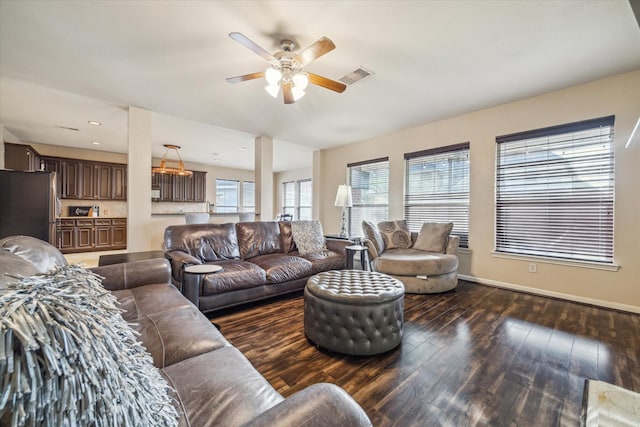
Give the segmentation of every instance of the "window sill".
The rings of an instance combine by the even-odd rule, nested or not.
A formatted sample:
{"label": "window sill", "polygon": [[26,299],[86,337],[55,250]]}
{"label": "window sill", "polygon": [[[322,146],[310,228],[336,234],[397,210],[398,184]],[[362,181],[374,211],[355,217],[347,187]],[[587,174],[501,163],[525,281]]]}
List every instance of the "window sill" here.
{"label": "window sill", "polygon": [[539,263],[543,263],[564,266],[584,268],[608,271],[618,271],[621,267],[616,264],[607,264],[585,261],[580,261],[562,260],[553,258],[549,258],[537,256],[521,255],[509,254],[493,251],[491,253],[493,257],[497,258],[527,261],[534,261]]}

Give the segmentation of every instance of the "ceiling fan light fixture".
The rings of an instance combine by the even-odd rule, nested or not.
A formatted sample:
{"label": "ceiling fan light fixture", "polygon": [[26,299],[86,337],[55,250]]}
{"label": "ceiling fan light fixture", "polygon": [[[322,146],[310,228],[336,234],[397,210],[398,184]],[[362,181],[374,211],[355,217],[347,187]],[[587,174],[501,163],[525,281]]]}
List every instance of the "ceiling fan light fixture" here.
{"label": "ceiling fan light fixture", "polygon": [[265,89],[273,98],[277,98],[279,92],[279,88],[280,88],[277,82],[274,84],[270,84],[265,87]]}
{"label": "ceiling fan light fixture", "polygon": [[293,97],[294,101],[297,101],[303,97],[307,93],[302,89],[297,88],[299,87],[293,87],[292,92]]}
{"label": "ceiling fan light fixture", "polygon": [[292,78],[292,80],[294,85],[294,89],[300,89],[298,90],[303,91],[307,88],[309,81],[307,74],[303,72],[297,72]]}
{"label": "ceiling fan light fixture", "polygon": [[282,75],[281,71],[275,68],[271,67],[266,70],[265,74],[265,78],[269,84],[270,85],[277,85],[280,80],[281,80],[282,76]]}

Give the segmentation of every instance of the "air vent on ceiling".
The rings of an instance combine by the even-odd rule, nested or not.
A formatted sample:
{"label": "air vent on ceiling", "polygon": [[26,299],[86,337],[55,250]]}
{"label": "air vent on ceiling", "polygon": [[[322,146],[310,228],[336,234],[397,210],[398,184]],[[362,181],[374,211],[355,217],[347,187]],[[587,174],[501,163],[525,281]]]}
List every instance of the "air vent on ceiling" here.
{"label": "air vent on ceiling", "polygon": [[361,66],[357,69],[350,73],[349,73],[341,78],[339,80],[348,85],[351,85],[375,73],[371,72],[373,71],[368,70]]}
{"label": "air vent on ceiling", "polygon": [[74,128],[65,126],[58,125],[54,125],[54,127],[61,129],[73,131],[79,131],[79,129],[78,128]]}

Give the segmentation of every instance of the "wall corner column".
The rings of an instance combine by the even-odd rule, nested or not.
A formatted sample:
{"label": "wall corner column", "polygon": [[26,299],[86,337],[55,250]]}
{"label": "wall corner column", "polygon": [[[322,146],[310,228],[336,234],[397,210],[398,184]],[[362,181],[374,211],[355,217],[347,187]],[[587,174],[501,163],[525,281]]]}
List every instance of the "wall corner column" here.
{"label": "wall corner column", "polygon": [[130,106],[128,113],[128,135],[127,200],[128,219],[127,242],[127,250],[131,252],[151,250],[152,246],[150,239],[151,233],[148,233],[147,229],[151,215],[151,195],[152,139],[151,135],[152,127],[152,112],[136,107]]}
{"label": "wall corner column", "polygon": [[312,171],[312,219],[322,222],[324,211],[324,205],[322,204],[323,180],[322,170],[324,165],[324,150],[313,150]]}
{"label": "wall corner column", "polygon": [[259,136],[255,138],[255,201],[256,209],[260,214],[260,220],[265,221],[271,220],[274,216],[274,185],[273,162],[273,139],[266,136]]}

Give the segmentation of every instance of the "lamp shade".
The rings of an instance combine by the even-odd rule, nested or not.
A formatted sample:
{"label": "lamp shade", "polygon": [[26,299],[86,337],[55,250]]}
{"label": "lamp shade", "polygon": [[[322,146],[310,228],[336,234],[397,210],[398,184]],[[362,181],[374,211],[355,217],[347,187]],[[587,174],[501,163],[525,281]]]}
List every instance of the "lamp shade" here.
{"label": "lamp shade", "polygon": [[340,207],[353,207],[352,197],[352,193],[350,185],[339,185],[334,205]]}

